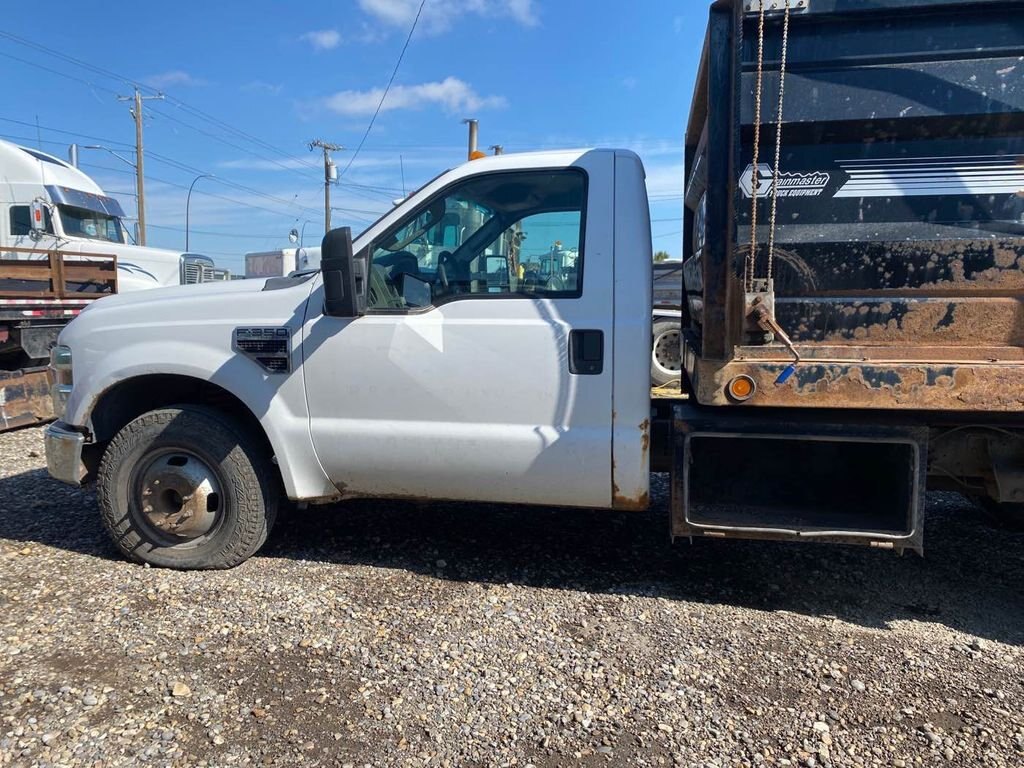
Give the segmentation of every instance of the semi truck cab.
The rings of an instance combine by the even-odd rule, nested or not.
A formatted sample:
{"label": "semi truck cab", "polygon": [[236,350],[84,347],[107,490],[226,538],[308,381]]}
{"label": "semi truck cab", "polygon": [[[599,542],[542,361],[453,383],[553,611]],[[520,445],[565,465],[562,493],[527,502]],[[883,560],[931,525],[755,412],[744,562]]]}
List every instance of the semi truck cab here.
{"label": "semi truck cab", "polygon": [[225,269],[217,269],[209,257],[135,245],[129,239],[125,223],[125,214],[119,202],[106,194],[91,178],[74,166],[45,152],[0,140],[0,243],[0,258],[16,260],[45,258],[45,251],[59,250],[87,257],[91,254],[117,256],[118,288],[120,293],[165,286],[225,279],[230,276]]}

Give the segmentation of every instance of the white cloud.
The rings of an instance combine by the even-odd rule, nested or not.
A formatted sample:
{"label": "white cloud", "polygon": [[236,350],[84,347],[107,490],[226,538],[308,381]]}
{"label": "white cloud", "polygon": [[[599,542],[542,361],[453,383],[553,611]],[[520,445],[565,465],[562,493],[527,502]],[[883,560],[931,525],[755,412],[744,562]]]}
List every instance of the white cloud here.
{"label": "white cloud", "polygon": [[275,84],[260,80],[255,80],[241,86],[241,90],[247,92],[261,92],[276,95],[280,93],[283,88],[282,84]]}
{"label": "white cloud", "polygon": [[182,70],[172,70],[166,72],[153,75],[143,79],[143,82],[153,88],[164,88],[172,86],[196,86],[205,85],[205,81],[194,77],[190,74]]}
{"label": "white cloud", "polygon": [[[421,16],[420,25],[424,31],[435,34],[445,31],[451,27],[455,21],[468,15],[475,15],[494,18],[509,18],[522,26],[536,26],[539,22],[534,0],[428,0]],[[384,24],[405,28],[412,24],[420,4],[420,0],[358,0],[362,10]]]}
{"label": "white cloud", "polygon": [[[412,85],[392,86],[381,108],[381,112],[402,109],[418,109],[430,105],[441,106],[446,112],[474,112],[479,110],[504,107],[508,104],[502,96],[481,96],[469,84],[455,77],[449,77],[444,80]],[[344,116],[361,116],[373,114],[384,93],[382,87],[363,91],[353,90],[341,91],[326,98],[323,102],[327,109]]]}
{"label": "white cloud", "polygon": [[324,30],[315,30],[307,32],[300,36],[300,40],[310,43],[314,50],[321,51],[335,49],[341,42],[341,37],[338,31],[333,29],[326,29]]}

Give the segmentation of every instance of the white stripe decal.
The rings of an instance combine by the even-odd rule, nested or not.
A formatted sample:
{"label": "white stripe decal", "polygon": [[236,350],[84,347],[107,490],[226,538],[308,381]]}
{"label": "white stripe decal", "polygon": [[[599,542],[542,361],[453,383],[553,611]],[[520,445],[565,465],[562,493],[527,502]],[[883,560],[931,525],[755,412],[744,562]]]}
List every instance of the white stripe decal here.
{"label": "white stripe decal", "polygon": [[1024,191],[1024,169],[1010,157],[982,158],[963,157],[944,159],[935,158],[935,162],[922,162],[923,158],[913,159],[895,159],[891,161],[863,161],[854,165],[855,161],[844,161],[840,163],[850,178],[835,194],[837,198],[958,195],[1014,194]]}
{"label": "white stripe decal", "polygon": [[855,171],[846,171],[852,178],[893,177],[905,176],[916,177],[938,177],[951,175],[988,176],[997,178],[1008,177],[1024,177],[1024,168],[1016,169],[981,169],[959,168],[930,168],[921,170],[913,169]]}
{"label": "white stripe decal", "polygon": [[957,156],[952,155],[948,156],[934,156],[914,158],[906,157],[881,159],[855,158],[837,161],[840,165],[849,164],[888,164],[906,162],[912,163],[933,161],[938,162],[954,162],[962,160],[972,160],[992,163],[1009,162],[1014,162],[1015,158],[1002,155],[973,155]]}
{"label": "white stripe decal", "polygon": [[892,185],[887,187],[865,188],[844,186],[833,196],[837,198],[887,197],[938,196],[949,195],[969,195],[973,196],[991,194],[1016,194],[1020,186],[995,187],[986,185],[953,184],[948,186],[912,187]]}

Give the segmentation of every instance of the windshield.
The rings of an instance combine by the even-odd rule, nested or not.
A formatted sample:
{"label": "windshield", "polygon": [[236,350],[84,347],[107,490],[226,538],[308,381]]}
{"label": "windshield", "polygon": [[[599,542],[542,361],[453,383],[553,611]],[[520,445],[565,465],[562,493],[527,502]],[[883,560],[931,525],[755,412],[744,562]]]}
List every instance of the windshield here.
{"label": "windshield", "polygon": [[78,237],[120,243],[126,243],[125,234],[119,218],[108,214],[83,208],[63,204],[58,206],[65,236]]}

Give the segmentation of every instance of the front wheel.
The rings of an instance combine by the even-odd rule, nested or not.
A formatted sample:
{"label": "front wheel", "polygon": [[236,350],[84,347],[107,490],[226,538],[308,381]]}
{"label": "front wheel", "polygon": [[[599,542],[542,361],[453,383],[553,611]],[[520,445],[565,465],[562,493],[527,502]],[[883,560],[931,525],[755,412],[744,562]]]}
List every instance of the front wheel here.
{"label": "front wheel", "polygon": [[121,552],[137,562],[179,569],[223,569],[235,566],[254,554],[265,543],[276,516],[277,494],[276,476],[262,441],[229,417],[213,409],[192,405],[184,405],[147,412],[124,427],[106,448],[98,473],[98,492],[102,521]]}

